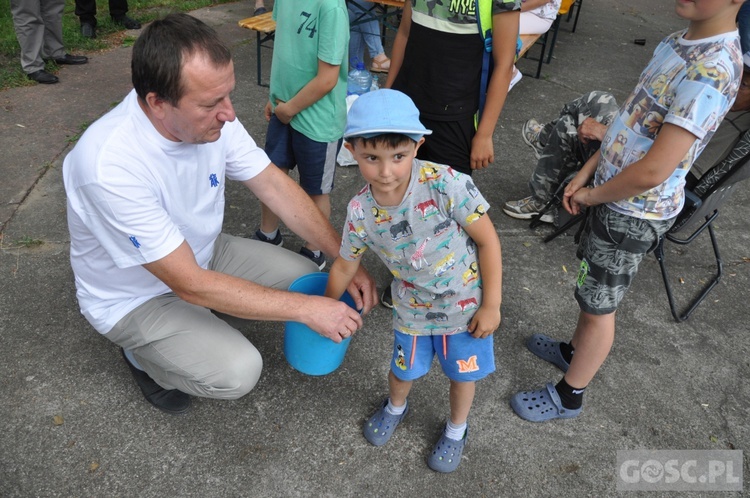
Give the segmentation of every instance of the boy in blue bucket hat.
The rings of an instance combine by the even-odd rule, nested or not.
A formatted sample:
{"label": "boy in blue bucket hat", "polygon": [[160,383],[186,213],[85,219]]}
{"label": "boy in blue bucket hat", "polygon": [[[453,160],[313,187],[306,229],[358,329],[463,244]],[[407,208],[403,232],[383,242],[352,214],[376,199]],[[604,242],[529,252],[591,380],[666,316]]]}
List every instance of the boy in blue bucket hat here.
{"label": "boy in blue bucket hat", "polygon": [[469,177],[444,165],[415,159],[417,151],[431,132],[419,121],[419,112],[411,99],[401,92],[384,89],[362,95],[351,106],[344,135],[347,149],[352,153],[367,184],[349,203],[340,252],[330,272],[326,296],[337,298],[341,296],[357,270],[364,252],[372,247],[394,276],[391,289],[394,297],[393,326],[395,337],[389,377],[389,396],[364,425],[364,437],[376,447],[385,444],[408,411],[407,396],[414,381],[427,373],[436,353],[444,372],[450,379],[450,419],[427,461],[430,468],[440,472],[452,472],[458,467],[468,434],[467,418],[473,401],[476,381],[495,371],[492,335],[500,323],[502,268],[500,243],[492,222],[486,213],[489,206]]}

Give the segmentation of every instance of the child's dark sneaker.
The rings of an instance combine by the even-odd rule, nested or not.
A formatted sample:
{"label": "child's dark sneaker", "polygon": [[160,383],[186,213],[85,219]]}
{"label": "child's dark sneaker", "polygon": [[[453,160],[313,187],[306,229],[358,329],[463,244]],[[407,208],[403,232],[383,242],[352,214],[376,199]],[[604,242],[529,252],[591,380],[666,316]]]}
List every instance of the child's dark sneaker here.
{"label": "child's dark sneaker", "polygon": [[383,306],[390,309],[393,309],[392,293],[390,284],[386,286],[381,294],[380,301]]}
{"label": "child's dark sneaker", "polygon": [[315,263],[321,271],[326,267],[326,261],[325,256],[322,252],[317,256],[310,250],[303,246],[298,253],[309,259]]}
{"label": "child's dark sneaker", "polygon": [[283,247],[283,238],[281,232],[277,230],[277,235],[272,239],[265,236],[260,230],[256,230],[255,234],[251,238],[254,240],[258,240],[262,242],[266,242],[279,247]]}

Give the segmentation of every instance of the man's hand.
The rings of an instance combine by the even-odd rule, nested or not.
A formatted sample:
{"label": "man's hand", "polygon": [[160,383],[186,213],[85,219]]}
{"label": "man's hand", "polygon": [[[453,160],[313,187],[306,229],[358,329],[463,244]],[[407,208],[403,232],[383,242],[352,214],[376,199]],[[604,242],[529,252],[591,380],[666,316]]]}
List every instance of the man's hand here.
{"label": "man's hand", "polygon": [[271,117],[273,114],[273,109],[271,103],[269,102],[271,101],[267,102],[264,108],[264,116],[267,122],[270,121]]}
{"label": "man's hand", "polygon": [[308,318],[304,323],[321,335],[328,338],[337,343],[338,343],[354,334],[363,324],[360,314],[345,303],[328,298],[316,296],[308,296],[311,300],[310,310],[308,314]]}
{"label": "man's hand", "polygon": [[347,290],[354,300],[357,309],[362,311],[362,315],[366,315],[376,304],[378,299],[375,282],[371,275],[360,265]]}
{"label": "man's hand", "polygon": [[592,141],[597,141],[601,142],[603,139],[607,129],[606,125],[600,123],[593,118],[587,117],[580,125],[577,130],[579,141],[585,145]]}

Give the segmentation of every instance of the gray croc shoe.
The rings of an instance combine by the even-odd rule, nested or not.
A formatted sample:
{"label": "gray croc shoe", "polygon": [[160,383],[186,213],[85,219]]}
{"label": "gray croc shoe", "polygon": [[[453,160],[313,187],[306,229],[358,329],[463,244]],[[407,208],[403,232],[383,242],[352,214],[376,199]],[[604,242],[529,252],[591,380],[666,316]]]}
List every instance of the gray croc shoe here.
{"label": "gray croc shoe", "polygon": [[535,334],[528,339],[526,345],[528,349],[538,357],[555,365],[564,372],[568,371],[570,365],[562,356],[560,349],[560,341],[556,341],[545,335],[541,334]]}
{"label": "gray croc shoe", "polygon": [[435,471],[443,473],[447,473],[455,471],[459,466],[464,448],[466,444],[468,435],[468,424],[462,440],[454,440],[447,437],[444,431],[441,437],[436,444],[427,461],[428,466]]}
{"label": "gray croc shoe", "polygon": [[581,414],[582,408],[574,410],[564,408],[555,387],[552,383],[548,383],[544,388],[534,391],[522,391],[518,393],[511,398],[510,404],[517,415],[526,420],[533,422],[541,422],[561,418],[573,418]]}
{"label": "gray croc shoe", "polygon": [[370,443],[376,446],[380,446],[386,444],[396,428],[409,411],[408,402],[405,411],[400,415],[391,415],[385,410],[389,400],[386,397],[379,410],[366,421],[363,428],[363,435]]}

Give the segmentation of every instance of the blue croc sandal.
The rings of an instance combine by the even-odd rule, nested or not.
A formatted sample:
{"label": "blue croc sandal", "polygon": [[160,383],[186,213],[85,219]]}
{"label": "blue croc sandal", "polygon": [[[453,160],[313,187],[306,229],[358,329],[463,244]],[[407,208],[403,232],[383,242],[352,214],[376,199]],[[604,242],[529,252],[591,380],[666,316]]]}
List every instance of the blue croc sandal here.
{"label": "blue croc sandal", "polygon": [[376,446],[380,446],[386,444],[396,428],[409,411],[408,404],[404,412],[400,415],[391,415],[385,410],[388,403],[388,399],[386,399],[379,410],[366,421],[363,428],[363,435],[370,443]]}
{"label": "blue croc sandal", "polygon": [[468,425],[462,440],[454,440],[447,437],[444,432],[436,444],[432,452],[427,461],[428,466],[435,471],[443,473],[447,473],[455,471],[459,466],[464,448],[466,444],[468,433]]}
{"label": "blue croc sandal", "polygon": [[537,356],[555,365],[565,373],[569,369],[570,365],[562,356],[559,345],[560,345],[560,341],[555,341],[546,335],[540,334],[535,334],[528,339],[526,345],[529,350]]}
{"label": "blue croc sandal", "polygon": [[541,422],[561,418],[573,418],[577,416],[581,413],[582,407],[574,410],[564,408],[555,387],[552,383],[548,383],[545,388],[534,391],[523,391],[518,393],[512,397],[510,402],[511,406],[518,416],[526,420],[534,422]]}

